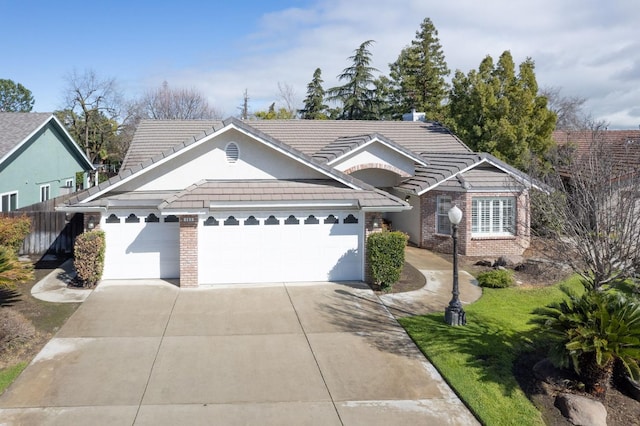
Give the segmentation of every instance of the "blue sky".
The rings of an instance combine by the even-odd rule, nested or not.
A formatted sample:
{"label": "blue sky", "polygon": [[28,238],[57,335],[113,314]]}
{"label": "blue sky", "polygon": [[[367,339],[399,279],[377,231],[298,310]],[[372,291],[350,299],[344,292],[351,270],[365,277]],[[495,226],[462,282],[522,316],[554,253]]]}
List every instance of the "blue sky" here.
{"label": "blue sky", "polygon": [[518,63],[529,57],[534,58],[539,86],[558,86],[564,95],[587,97],[586,109],[596,118],[608,121],[611,128],[639,128],[640,117],[640,2],[628,0],[540,0],[536,1],[490,0],[483,1],[385,0],[247,0],[240,2],[205,1],[68,1],[0,0],[0,36],[4,43],[0,57],[0,78],[8,78],[25,85],[34,94],[36,111],[50,111],[63,107],[66,74],[91,68],[102,78],[115,78],[125,98],[134,98],[166,81],[173,87],[186,87],[198,89],[225,116],[237,115],[244,90],[248,91],[252,111],[265,109],[278,98],[278,82],[292,87],[300,106],[315,68],[321,68],[326,88],[337,84],[335,76],[349,64],[346,59],[361,42],[370,39],[377,41],[371,49],[375,66],[384,74],[388,74],[388,64],[396,59],[401,49],[410,43],[424,17],[430,17],[436,26],[449,68],[466,72],[475,68],[488,53],[496,58],[505,50],[510,50]]}

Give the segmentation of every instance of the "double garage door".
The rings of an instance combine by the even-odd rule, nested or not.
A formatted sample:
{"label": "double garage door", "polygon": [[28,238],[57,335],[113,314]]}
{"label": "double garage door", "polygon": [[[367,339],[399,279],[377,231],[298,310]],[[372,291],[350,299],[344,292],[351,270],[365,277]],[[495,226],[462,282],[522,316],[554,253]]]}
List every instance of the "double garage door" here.
{"label": "double garage door", "polygon": [[[200,284],[255,283],[294,281],[363,280],[363,219],[358,211],[313,211],[309,212],[219,212],[198,218],[198,273]],[[104,278],[179,278],[179,225],[172,216],[164,217],[146,212],[134,213],[124,212],[110,216],[103,225],[107,238],[107,247]]]}

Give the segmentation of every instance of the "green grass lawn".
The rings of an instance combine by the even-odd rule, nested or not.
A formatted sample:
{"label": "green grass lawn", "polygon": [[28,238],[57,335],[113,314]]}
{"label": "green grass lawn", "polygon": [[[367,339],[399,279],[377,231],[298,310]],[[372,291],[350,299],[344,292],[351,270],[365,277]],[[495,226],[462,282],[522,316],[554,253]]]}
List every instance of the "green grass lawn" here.
{"label": "green grass lawn", "polygon": [[520,388],[512,372],[513,364],[519,353],[531,347],[533,336],[533,326],[529,323],[534,309],[548,304],[563,297],[560,285],[576,290],[582,287],[576,277],[566,282],[545,288],[483,289],[483,295],[479,301],[465,308],[467,315],[467,326],[454,328],[443,323],[444,313],[413,317],[401,319],[400,322],[425,354],[484,425],[544,425],[541,415]]}
{"label": "green grass lawn", "polygon": [[0,394],[2,394],[7,387],[11,384],[24,369],[27,365],[27,362],[20,362],[20,363],[5,369],[0,370]]}

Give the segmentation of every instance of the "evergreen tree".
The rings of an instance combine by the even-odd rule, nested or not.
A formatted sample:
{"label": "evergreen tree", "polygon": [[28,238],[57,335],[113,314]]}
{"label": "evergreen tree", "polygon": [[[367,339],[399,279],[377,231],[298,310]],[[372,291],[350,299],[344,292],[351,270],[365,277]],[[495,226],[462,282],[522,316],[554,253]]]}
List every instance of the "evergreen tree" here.
{"label": "evergreen tree", "polygon": [[425,18],[416,32],[416,37],[409,46],[403,49],[395,62],[390,65],[390,76],[395,86],[396,93],[393,107],[395,115],[399,116],[410,111],[414,108],[419,111],[425,112],[427,119],[443,121],[443,103],[447,96],[449,88],[445,79],[450,73],[438,36],[438,33],[430,18]]}
{"label": "evergreen tree", "polygon": [[546,153],[552,145],[551,135],[555,125],[556,115],[548,109],[546,97],[539,95],[534,70],[534,62],[529,58],[520,64],[518,74],[515,73],[515,65],[509,51],[505,51],[495,66],[491,56],[487,56],[481,63],[477,71],[473,69],[466,75],[456,70],[450,95],[448,122],[449,127],[466,143],[474,150],[488,152],[513,165],[525,170],[542,161]]}
{"label": "evergreen tree", "polygon": [[347,81],[344,85],[332,88],[327,91],[329,95],[328,99],[334,101],[338,101],[342,103],[342,112],[341,119],[356,120],[365,120],[375,118],[375,110],[374,106],[375,90],[373,87],[375,79],[373,73],[379,71],[375,68],[370,66],[372,56],[369,48],[374,42],[372,39],[364,42],[354,51],[354,55],[349,57],[348,60],[352,61],[352,65],[344,69],[338,77],[339,81]]}
{"label": "evergreen tree", "polygon": [[0,79],[0,112],[29,112],[33,109],[34,99],[31,92],[21,84],[7,79]]}
{"label": "evergreen tree", "polygon": [[307,86],[307,95],[304,101],[304,108],[299,110],[302,119],[327,119],[328,117],[327,112],[328,106],[324,104],[325,92],[322,86],[323,81],[321,75],[321,69],[319,67],[314,71],[312,81]]}

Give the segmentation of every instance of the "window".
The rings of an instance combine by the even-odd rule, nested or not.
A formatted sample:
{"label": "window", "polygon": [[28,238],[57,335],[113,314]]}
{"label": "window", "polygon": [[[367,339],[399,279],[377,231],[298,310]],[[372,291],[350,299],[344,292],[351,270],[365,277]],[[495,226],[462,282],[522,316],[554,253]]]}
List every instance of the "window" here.
{"label": "window", "polygon": [[40,186],[40,202],[46,201],[49,200],[50,196],[50,185],[48,184],[46,185],[44,185]]}
{"label": "window", "polygon": [[285,225],[295,225],[299,224],[299,220],[293,215],[290,215],[284,222]]}
{"label": "window", "polygon": [[158,217],[153,213],[151,213],[145,218],[145,222],[148,223],[157,223],[160,221]]}
{"label": "window", "polygon": [[248,226],[255,225],[259,225],[259,221],[252,215],[251,215],[244,221],[244,225]]}
{"label": "window", "polygon": [[120,223],[120,219],[114,214],[112,214],[106,219],[106,223]]}
{"label": "window", "polygon": [[304,224],[319,224],[319,220],[313,215],[309,215],[307,219],[305,219]]}
{"label": "window", "polygon": [[1,200],[0,211],[4,212],[13,211],[17,209],[17,198],[18,192],[13,192],[11,193],[6,193],[1,195]]}
{"label": "window", "polygon": [[165,217],[164,220],[165,223],[175,223],[179,222],[179,220],[177,216],[173,215],[169,215]]}
{"label": "window", "polygon": [[339,219],[334,216],[335,215],[330,214],[325,220],[324,218],[324,224],[337,224],[339,223]]}
{"label": "window", "polygon": [[266,225],[279,225],[280,222],[275,216],[271,215],[264,221],[265,226]]}
{"label": "window", "polygon": [[226,226],[237,226],[239,225],[239,221],[232,215],[230,216],[222,223]]}
{"label": "window", "polygon": [[125,223],[139,223],[140,221],[140,220],[135,214],[131,213],[125,220]]}
{"label": "window", "polygon": [[472,204],[472,234],[481,235],[515,235],[515,197],[503,197],[501,198],[474,198]]}
{"label": "window", "polygon": [[358,223],[358,219],[352,214],[350,214],[345,218],[343,219],[343,223],[346,224],[356,224]]}
{"label": "window", "polygon": [[219,221],[212,216],[209,216],[204,222],[204,226],[219,226]]}
{"label": "window", "polygon": [[65,182],[65,187],[72,188],[74,187],[74,183],[73,179],[67,179]]}
{"label": "window", "polygon": [[445,195],[439,195],[437,198],[436,225],[436,232],[439,234],[451,235],[451,224],[448,217],[448,211],[452,208],[451,201],[451,196]]}

